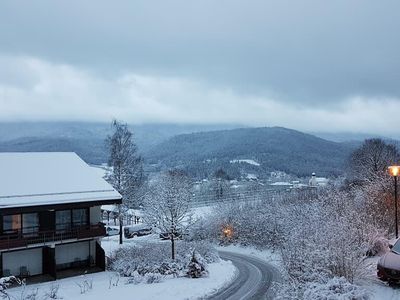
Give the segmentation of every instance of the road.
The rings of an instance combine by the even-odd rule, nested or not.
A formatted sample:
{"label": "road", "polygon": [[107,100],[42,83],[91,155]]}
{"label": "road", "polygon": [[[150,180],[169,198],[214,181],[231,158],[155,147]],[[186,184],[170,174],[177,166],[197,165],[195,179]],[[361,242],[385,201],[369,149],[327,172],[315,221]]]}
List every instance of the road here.
{"label": "road", "polygon": [[230,299],[228,300],[250,299],[259,300],[272,298],[272,294],[270,288],[273,282],[279,280],[280,276],[279,272],[274,267],[260,259],[247,255],[224,251],[219,251],[220,257],[225,260],[230,260],[238,270],[238,274],[235,280],[230,284],[210,297],[209,299],[223,300]]}

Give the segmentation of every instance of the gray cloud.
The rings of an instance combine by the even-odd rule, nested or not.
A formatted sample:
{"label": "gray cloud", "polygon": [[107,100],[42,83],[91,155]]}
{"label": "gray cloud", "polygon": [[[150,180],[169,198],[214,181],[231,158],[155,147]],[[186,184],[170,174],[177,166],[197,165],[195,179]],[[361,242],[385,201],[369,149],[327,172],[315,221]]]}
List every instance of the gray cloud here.
{"label": "gray cloud", "polygon": [[[184,122],[220,120],[256,124],[287,125],[293,127],[319,127],[308,122],[307,126],[295,123],[300,114],[324,124],[324,114],[328,119],[334,117],[342,123],[324,126],[353,130],[358,127],[352,121],[384,117],[381,106],[397,108],[400,97],[400,41],[398,37],[400,3],[396,1],[321,1],[313,0],[291,1],[287,0],[265,1],[182,1],[49,1],[2,1],[0,5],[0,87],[0,95],[2,118],[29,117],[29,113],[17,108],[28,105],[28,99],[32,98],[38,108],[52,105],[55,110],[66,105],[72,109],[60,109],[64,114],[51,115],[66,118],[106,118],[113,114],[124,115],[126,111],[134,111],[127,118],[149,121],[170,119]],[[122,88],[126,79],[140,82],[138,88]],[[33,110],[31,117],[49,118],[48,111]],[[381,132],[391,128],[377,119],[374,129]],[[227,113],[221,114],[218,110],[228,105]],[[142,86],[147,84],[158,91],[150,91]],[[72,110],[74,106],[82,106],[78,113]],[[272,115],[264,113],[276,108],[276,113]],[[102,108],[96,111],[89,109],[97,106]],[[243,106],[247,113],[239,114]],[[50,76],[66,76],[57,79]]]}
{"label": "gray cloud", "polygon": [[[157,76],[128,72],[110,79],[102,77],[91,71],[64,64],[56,64],[29,57],[9,57],[0,57],[0,62],[6,60],[11,67],[9,71],[14,74],[20,72],[23,78],[31,78],[22,84],[0,83],[0,120],[7,121],[40,119],[45,120],[84,120],[95,121],[119,118],[131,123],[156,122],[191,123],[237,123],[264,126],[279,125],[309,131],[366,131],[384,134],[395,134],[400,103],[397,99],[383,98],[349,97],[334,107],[324,108],[314,105],[300,107],[295,103],[281,101],[275,98],[237,94],[233,89],[219,88],[186,78],[167,76]],[[2,69],[3,77],[7,77],[7,71]]]}

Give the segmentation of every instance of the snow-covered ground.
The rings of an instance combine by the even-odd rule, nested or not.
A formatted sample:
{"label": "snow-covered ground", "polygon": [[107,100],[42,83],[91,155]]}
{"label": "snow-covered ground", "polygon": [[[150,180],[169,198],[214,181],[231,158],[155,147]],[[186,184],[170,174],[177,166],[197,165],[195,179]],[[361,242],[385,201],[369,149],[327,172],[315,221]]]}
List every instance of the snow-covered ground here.
{"label": "snow-covered ground", "polygon": [[[72,299],[98,300],[99,299],[136,299],[147,300],[162,299],[166,300],[193,299],[197,299],[213,293],[218,289],[229,283],[235,276],[236,269],[231,262],[221,261],[222,262],[209,264],[209,277],[197,279],[183,278],[166,278],[163,282],[150,284],[143,283],[135,284],[126,284],[126,278],[121,277],[117,285],[110,287],[110,282],[116,283],[118,276],[113,272],[104,272],[69,278],[45,283],[30,285],[25,288],[25,294],[28,294],[38,289],[38,295],[37,299],[41,299],[45,298],[45,294],[49,292],[52,285],[59,285],[59,289],[58,296],[65,300]],[[9,289],[10,294],[18,300],[23,290],[22,287]],[[85,282],[92,283],[92,288],[82,294],[79,286]]]}
{"label": "snow-covered ground", "polygon": [[366,262],[366,269],[368,273],[365,280],[361,282],[361,285],[369,291],[371,296],[371,300],[391,300],[400,299],[400,286],[390,286],[385,282],[379,280],[376,275],[376,269],[377,263],[380,257],[376,256],[377,257],[368,258]]}
{"label": "snow-covered ground", "polygon": [[[114,272],[103,272],[81,276],[68,278],[51,282],[29,285],[25,287],[25,292],[23,287],[13,288],[9,290],[10,294],[16,299],[22,298],[21,293],[29,294],[37,289],[38,293],[36,299],[45,299],[46,293],[49,293],[51,286],[58,285],[59,289],[58,296],[65,300],[72,299],[129,299],[133,298],[142,300],[149,299],[172,299],[176,300],[183,299],[195,299],[202,298],[213,293],[231,282],[236,277],[236,269],[230,261],[221,261],[217,263],[212,263],[208,265],[209,276],[204,278],[194,279],[184,277],[178,278],[165,277],[162,282],[150,284],[145,283],[133,284],[127,284],[127,278],[121,277],[115,287],[114,284],[119,276]],[[120,247],[125,247],[131,245],[152,242],[168,243],[169,241],[161,241],[156,233],[147,236],[124,239],[122,246],[118,245],[119,236],[112,236],[103,238],[102,245],[107,255]],[[79,285],[83,285],[85,281],[90,284],[92,283],[92,288],[82,294]]]}
{"label": "snow-covered ground", "polygon": [[391,287],[385,284],[386,283],[376,282],[372,282],[366,286],[366,289],[370,291],[372,300],[395,300],[400,299],[400,288],[398,287]]}

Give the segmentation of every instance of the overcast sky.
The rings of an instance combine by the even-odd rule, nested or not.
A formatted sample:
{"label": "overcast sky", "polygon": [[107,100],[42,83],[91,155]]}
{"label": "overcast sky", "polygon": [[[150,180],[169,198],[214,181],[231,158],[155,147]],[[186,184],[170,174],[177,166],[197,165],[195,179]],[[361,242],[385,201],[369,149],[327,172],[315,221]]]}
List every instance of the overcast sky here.
{"label": "overcast sky", "polygon": [[162,122],[183,123],[231,123],[262,126],[283,126],[305,131],[347,131],[397,135],[400,107],[400,1],[338,0],[332,1],[294,0],[259,1],[243,0],[121,1],[31,1],[1,0],[0,5],[0,121],[29,120],[60,120],[109,121],[113,117],[132,123]]}

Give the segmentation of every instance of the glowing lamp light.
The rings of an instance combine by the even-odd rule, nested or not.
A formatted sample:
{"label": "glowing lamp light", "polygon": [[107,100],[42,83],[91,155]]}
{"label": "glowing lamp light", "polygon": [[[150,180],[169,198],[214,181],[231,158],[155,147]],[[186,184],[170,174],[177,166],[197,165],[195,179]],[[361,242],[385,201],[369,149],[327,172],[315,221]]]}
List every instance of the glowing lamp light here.
{"label": "glowing lamp light", "polygon": [[233,234],[233,231],[231,226],[227,226],[223,228],[223,233],[225,237],[231,238]]}
{"label": "glowing lamp light", "polygon": [[396,177],[399,175],[400,171],[400,166],[394,165],[396,166],[390,166],[388,167],[390,175]]}

